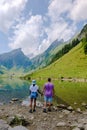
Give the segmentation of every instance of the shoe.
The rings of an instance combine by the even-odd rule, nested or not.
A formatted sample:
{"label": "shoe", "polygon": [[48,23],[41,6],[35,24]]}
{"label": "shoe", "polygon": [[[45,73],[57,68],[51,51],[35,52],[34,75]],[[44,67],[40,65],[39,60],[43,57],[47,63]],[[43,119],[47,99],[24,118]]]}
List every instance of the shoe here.
{"label": "shoe", "polygon": [[33,112],[36,112],[35,108],[34,110],[33,108]]}
{"label": "shoe", "polygon": [[32,109],[31,110],[30,108],[29,113],[32,113]]}
{"label": "shoe", "polygon": [[47,113],[46,109],[43,109],[43,112],[46,113]]}
{"label": "shoe", "polygon": [[48,108],[48,111],[51,112],[51,110],[52,109]]}

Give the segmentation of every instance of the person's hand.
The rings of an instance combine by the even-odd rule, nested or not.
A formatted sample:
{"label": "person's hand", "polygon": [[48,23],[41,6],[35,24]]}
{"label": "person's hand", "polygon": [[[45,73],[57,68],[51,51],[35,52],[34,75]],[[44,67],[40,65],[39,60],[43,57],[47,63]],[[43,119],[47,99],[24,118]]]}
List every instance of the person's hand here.
{"label": "person's hand", "polygon": [[41,93],[41,96],[43,96],[43,93]]}

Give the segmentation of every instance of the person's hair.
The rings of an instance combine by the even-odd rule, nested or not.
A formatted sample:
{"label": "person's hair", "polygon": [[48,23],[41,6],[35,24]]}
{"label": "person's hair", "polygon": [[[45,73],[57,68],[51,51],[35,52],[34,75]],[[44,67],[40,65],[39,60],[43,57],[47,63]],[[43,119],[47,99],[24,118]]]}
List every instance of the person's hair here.
{"label": "person's hair", "polygon": [[48,81],[51,82],[51,78],[48,78]]}

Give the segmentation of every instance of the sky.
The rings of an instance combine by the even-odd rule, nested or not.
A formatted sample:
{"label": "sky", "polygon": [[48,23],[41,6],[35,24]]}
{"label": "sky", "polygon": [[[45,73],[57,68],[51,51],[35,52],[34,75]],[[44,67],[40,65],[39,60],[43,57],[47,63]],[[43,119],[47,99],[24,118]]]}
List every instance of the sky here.
{"label": "sky", "polygon": [[64,41],[66,41],[73,37],[74,35],[78,33],[87,22],[87,0],[0,0],[0,54],[16,49],[21,48],[25,55],[28,55],[33,57],[43,52],[49,47],[51,43],[57,39],[59,40],[64,39]]}

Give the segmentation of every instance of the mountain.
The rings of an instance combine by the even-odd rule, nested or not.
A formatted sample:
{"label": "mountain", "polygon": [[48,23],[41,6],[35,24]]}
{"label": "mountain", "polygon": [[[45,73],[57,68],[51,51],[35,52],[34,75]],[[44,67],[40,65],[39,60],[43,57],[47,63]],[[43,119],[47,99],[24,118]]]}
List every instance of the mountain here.
{"label": "mountain", "polygon": [[[56,77],[54,78],[63,77],[82,77],[87,78],[87,53],[86,54],[84,50],[85,48],[86,52],[87,52],[87,24],[86,24],[81,31],[77,36],[77,37],[71,40],[73,41],[68,44],[64,45],[64,47],[60,50],[59,51],[63,52],[63,56],[62,54],[59,58],[57,56],[56,61],[54,59],[54,62],[48,66],[42,69],[37,70],[37,71],[32,74],[32,72],[29,76],[33,77],[31,78],[40,77]],[[48,49],[49,51],[49,48]]]}
{"label": "mountain", "polygon": [[59,41],[58,40],[58,39],[53,42],[48,48],[46,51],[41,54],[37,56],[32,59],[31,60],[33,65],[32,67],[33,69],[38,68],[42,68],[47,66],[55,61],[61,57],[65,54],[67,53],[74,47],[78,44],[80,43],[80,41],[86,37],[87,40],[87,23],[78,34],[77,36],[73,36],[75,37],[65,43],[63,40],[63,39]]}
{"label": "mountain", "polygon": [[59,78],[64,77],[76,77],[87,78],[87,55],[84,54],[84,51],[82,42],[79,44],[71,50],[66,54],[56,61],[50,65],[45,68],[41,69],[40,69],[37,71],[26,76],[26,77],[30,76],[28,77],[36,78],[40,77],[44,78],[49,77]]}
{"label": "mountain", "polygon": [[0,66],[4,66],[9,69],[10,69],[15,66],[18,68],[22,67],[25,68],[29,67],[31,64],[31,62],[28,57],[24,55],[24,54],[21,50],[21,48],[17,49],[16,49],[10,52],[6,53],[0,55]]}
{"label": "mountain", "polygon": [[80,40],[84,38],[86,35],[87,37],[87,24],[86,24],[78,35],[78,37]]}
{"label": "mountain", "polygon": [[32,63],[34,66],[33,67],[34,69],[39,67],[40,68],[44,67],[45,66],[49,65],[50,62],[52,58],[61,47],[62,49],[62,47],[64,44],[64,42],[62,38],[60,41],[58,39],[53,42],[52,43],[48,48],[46,51],[41,54],[37,56],[32,59],[31,58]]}

